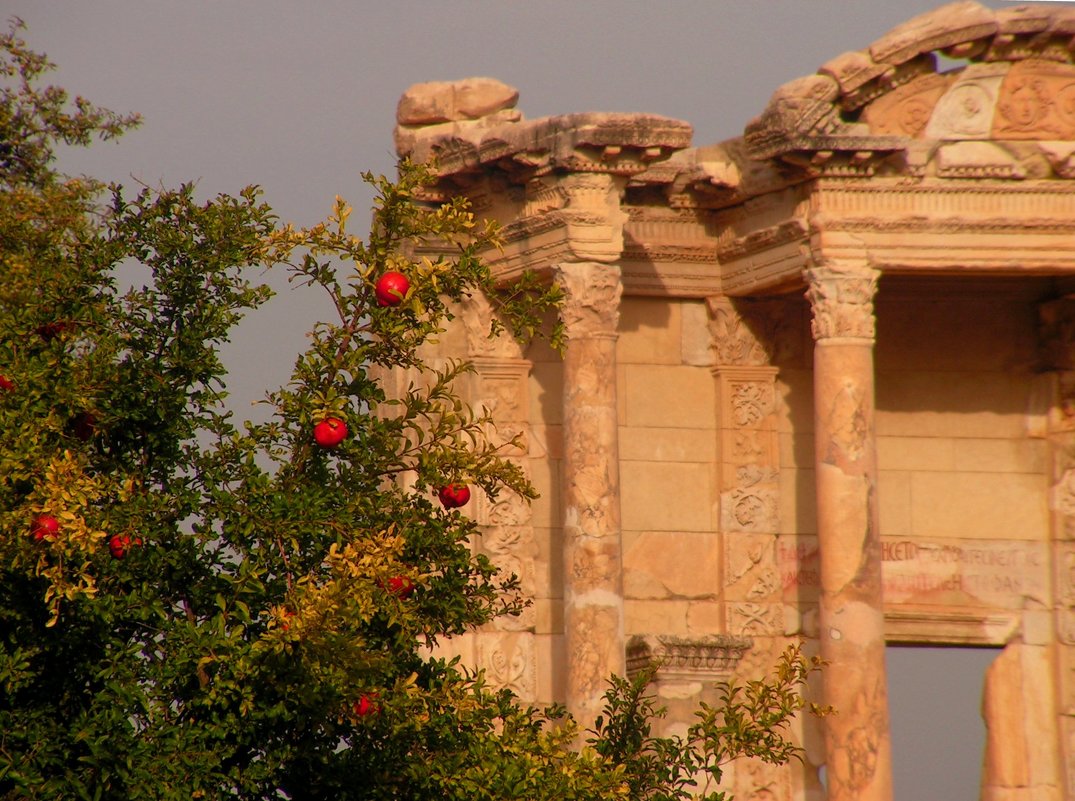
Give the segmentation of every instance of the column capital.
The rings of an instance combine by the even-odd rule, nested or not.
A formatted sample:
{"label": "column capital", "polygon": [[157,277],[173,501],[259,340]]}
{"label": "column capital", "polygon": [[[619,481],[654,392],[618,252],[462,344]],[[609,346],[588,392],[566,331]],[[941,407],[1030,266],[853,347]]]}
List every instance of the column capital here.
{"label": "column capital", "polygon": [[813,316],[811,331],[816,342],[836,339],[873,341],[875,337],[875,320],[873,303],[880,272],[863,261],[823,260],[805,271],[808,288],[805,294],[811,305]]}
{"label": "column capital", "polygon": [[563,262],[554,267],[557,282],[563,290],[564,298],[560,311],[567,340],[594,338],[615,338],[617,334],[620,302],[623,290],[620,265],[589,262]]}

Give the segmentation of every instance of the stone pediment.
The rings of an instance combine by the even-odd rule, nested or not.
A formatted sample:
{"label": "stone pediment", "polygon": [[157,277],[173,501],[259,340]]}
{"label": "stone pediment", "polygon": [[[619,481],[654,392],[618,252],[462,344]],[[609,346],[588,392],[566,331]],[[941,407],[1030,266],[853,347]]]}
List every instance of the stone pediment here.
{"label": "stone pediment", "polygon": [[[1075,9],[1049,4],[991,10],[971,0],[960,0],[910,20],[863,49],[837,56],[815,73],[780,86],[761,115],[747,125],[744,137],[747,152],[755,159],[774,159],[799,166],[809,175],[873,175],[875,171],[944,177],[1069,178],[1074,173],[1070,147],[1061,143],[1075,141]],[[957,147],[944,150],[946,142],[997,142],[994,148]],[[941,71],[938,55],[967,61],[966,65]]]}

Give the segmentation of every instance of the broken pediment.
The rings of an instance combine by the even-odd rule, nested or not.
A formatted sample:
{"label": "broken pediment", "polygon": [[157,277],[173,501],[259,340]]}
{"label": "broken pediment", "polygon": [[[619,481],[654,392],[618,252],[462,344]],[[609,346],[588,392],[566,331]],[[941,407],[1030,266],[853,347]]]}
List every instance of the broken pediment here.
{"label": "broken pediment", "polygon": [[[910,148],[910,140],[1062,141],[1075,138],[1075,9],[1042,4],[991,10],[971,0],[960,0],[907,21],[862,50],[842,54],[823,65],[816,74],[790,82],[776,90],[763,113],[747,125],[744,138],[749,154],[756,159],[778,159],[823,173],[826,164],[847,170],[839,153],[855,153],[860,161],[878,161]],[[939,55],[968,61],[967,65],[939,72]]]}

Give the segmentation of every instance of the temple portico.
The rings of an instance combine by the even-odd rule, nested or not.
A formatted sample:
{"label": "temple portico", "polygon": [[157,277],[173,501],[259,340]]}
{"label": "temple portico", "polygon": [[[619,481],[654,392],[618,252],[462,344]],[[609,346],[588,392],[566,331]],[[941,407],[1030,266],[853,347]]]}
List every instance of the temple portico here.
{"label": "temple portico", "polygon": [[400,103],[396,145],[414,160],[434,159],[439,180],[423,199],[431,204],[465,194],[476,212],[500,222],[504,248],[485,257],[505,281],[529,269],[563,287],[564,358],[539,345],[511,354],[458,353],[461,338],[445,337],[444,356],[467,355],[479,363],[473,399],[502,408],[528,444],[517,456],[543,495],[531,510],[478,507],[491,556],[523,576],[532,609],[513,630],[490,629],[452,647],[532,701],[562,701],[586,723],[598,713],[606,675],[662,658],[654,689],[670,709],[667,730],[681,729],[714,680],[762,674],[788,643],[801,641],[828,661],[814,699],[837,707],[838,715],[801,722],[802,766],[733,765],[726,778],[738,798],[891,801],[892,758],[884,656],[886,643],[1002,647],[986,678],[982,707],[987,730],[981,798],[995,801],[1075,798],[1075,11],[1056,4],[992,10],[965,0],[924,15],[780,88],[741,136],[715,145],[692,145],[690,124],[653,115],[579,113],[526,121],[515,107],[519,93],[492,79],[414,86]]}

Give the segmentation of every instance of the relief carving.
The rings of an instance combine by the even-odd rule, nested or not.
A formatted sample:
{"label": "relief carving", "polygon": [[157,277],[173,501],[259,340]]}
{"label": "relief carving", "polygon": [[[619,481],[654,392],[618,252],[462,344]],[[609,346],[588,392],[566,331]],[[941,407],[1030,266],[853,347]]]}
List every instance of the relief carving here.
{"label": "relief carving", "polygon": [[484,669],[490,685],[496,689],[509,689],[523,700],[534,700],[537,694],[536,671],[536,660],[532,635],[524,634],[506,634],[502,635],[480,635],[478,646],[478,655],[479,663]]}
{"label": "relief carving", "polygon": [[758,760],[745,759],[735,763],[736,790],[735,797],[747,801],[784,801],[791,798],[790,773],[776,766],[768,765]]}
{"label": "relief carving", "polygon": [[783,629],[783,623],[781,607],[777,605],[749,602],[733,603],[729,608],[729,617],[728,624],[730,632],[737,635],[755,636],[780,634]]}
{"label": "relief carving", "polygon": [[471,357],[522,359],[522,348],[516,340],[508,334],[495,335],[499,326],[494,326],[497,316],[488,298],[480,293],[471,296],[462,303],[460,313],[467,339],[468,352]]}
{"label": "relief carving", "polygon": [[734,537],[734,545],[728,549],[725,587],[729,596],[736,596],[753,601],[766,600],[775,594],[780,586],[776,567],[775,550],[775,539],[772,535],[762,537],[743,534]]}
{"label": "relief carving", "polygon": [[748,383],[735,383],[732,387],[732,410],[736,425],[743,427],[755,426],[773,411],[773,388],[771,383],[750,382]]}
{"label": "relief carving", "polygon": [[830,338],[849,338],[873,340],[875,336],[875,322],[873,302],[880,271],[863,264],[832,262],[826,262],[823,266],[806,269],[806,275],[809,287],[806,296],[811,305],[813,316],[811,328],[815,341]]}
{"label": "relief carving", "polygon": [[709,316],[710,331],[718,365],[765,365],[769,363],[768,344],[765,340],[764,327],[756,315],[748,321],[734,303],[726,297],[711,297],[706,300]]}
{"label": "relief carving", "polygon": [[1053,505],[1056,512],[1062,517],[1075,519],[1075,468],[1067,468],[1053,487]]}
{"label": "relief carving", "polygon": [[[775,475],[769,480],[743,484],[721,494],[721,528],[725,531],[771,532],[776,530],[778,519],[778,495]],[[739,468],[740,480],[743,480],[743,473],[748,471],[749,466]]]}
{"label": "relief carving", "polygon": [[568,696],[597,700],[603,692],[610,662],[608,657],[618,639],[620,624],[617,611],[611,607],[595,606],[576,606],[570,615],[574,618],[571,627],[574,633],[569,660],[571,668],[568,679],[572,686]]}
{"label": "relief carving", "polygon": [[561,308],[561,315],[567,340],[598,336],[614,336],[618,325],[620,300],[623,289],[619,266],[589,262],[566,262],[555,266],[556,279],[564,293],[564,301]]}
{"label": "relief carving", "polygon": [[993,128],[994,137],[1008,139],[1042,139],[1069,140],[1075,138],[1075,70],[1069,65],[1037,60],[1028,60],[1014,64],[1000,88]]}
{"label": "relief carving", "polygon": [[923,135],[938,101],[948,89],[954,79],[953,75],[932,74],[923,76],[880,97],[863,110],[861,120],[870,126],[871,133],[878,135],[892,135],[919,138]]}
{"label": "relief carving", "polygon": [[770,300],[762,301],[712,296],[706,299],[710,338],[717,366],[765,366],[795,358],[801,350],[799,332],[800,314],[798,305],[782,300]]}

